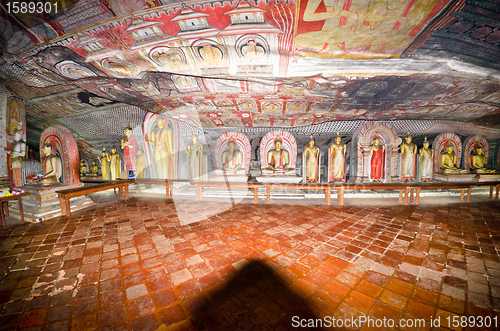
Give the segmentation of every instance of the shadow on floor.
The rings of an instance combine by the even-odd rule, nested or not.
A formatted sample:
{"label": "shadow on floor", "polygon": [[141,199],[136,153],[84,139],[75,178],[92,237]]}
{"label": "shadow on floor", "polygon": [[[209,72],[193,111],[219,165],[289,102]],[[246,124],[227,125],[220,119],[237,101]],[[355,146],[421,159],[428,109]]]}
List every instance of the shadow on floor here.
{"label": "shadow on floor", "polygon": [[198,305],[194,311],[192,323],[196,330],[236,330],[240,331],[253,330],[313,330],[308,328],[293,328],[292,324],[296,317],[292,321],[293,315],[305,319],[313,319],[318,318],[299,295],[290,290],[285,280],[268,265],[260,261],[253,260],[240,269],[230,280],[208,294],[209,300]]}

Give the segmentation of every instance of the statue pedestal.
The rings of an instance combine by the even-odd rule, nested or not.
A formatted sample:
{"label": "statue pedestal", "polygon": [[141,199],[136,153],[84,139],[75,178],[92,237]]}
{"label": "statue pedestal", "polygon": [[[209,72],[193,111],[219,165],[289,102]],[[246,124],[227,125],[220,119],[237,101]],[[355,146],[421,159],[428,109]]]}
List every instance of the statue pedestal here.
{"label": "statue pedestal", "polygon": [[479,182],[499,181],[500,181],[500,173],[490,173],[488,174],[479,174]]}
{"label": "statue pedestal", "polygon": [[300,183],[303,179],[302,177],[297,175],[294,169],[282,170],[262,169],[262,175],[256,178],[257,182],[268,183]]}
{"label": "statue pedestal", "polygon": [[[46,185],[38,184],[31,184],[20,187],[31,194],[30,195],[23,197],[23,210],[25,220],[29,222],[39,222],[56,217],[61,216],[61,210],[58,195],[55,191],[74,188],[85,186],[81,183],[68,185],[57,183],[55,184]],[[93,201],[88,196],[81,196],[79,197],[71,198],[70,203],[71,212],[74,212],[94,205]],[[20,213],[17,204],[11,206],[11,215],[17,218],[20,218]]]}
{"label": "statue pedestal", "polygon": [[452,173],[436,172],[434,175],[434,180],[446,182],[478,182],[479,180],[479,176],[475,174],[469,173]]}
{"label": "statue pedestal", "polygon": [[224,182],[247,182],[248,180],[248,176],[245,169],[233,170],[228,170],[216,169],[213,173],[214,175],[209,178],[209,181]]}

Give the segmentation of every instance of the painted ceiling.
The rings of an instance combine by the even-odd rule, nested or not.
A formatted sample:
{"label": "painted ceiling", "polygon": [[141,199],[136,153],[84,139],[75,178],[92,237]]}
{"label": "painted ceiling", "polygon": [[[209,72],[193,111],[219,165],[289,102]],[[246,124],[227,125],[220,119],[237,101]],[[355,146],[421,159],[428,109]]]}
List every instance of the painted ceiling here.
{"label": "painted ceiling", "polygon": [[172,0],[63,0],[51,2],[53,11],[34,15],[7,13],[7,4],[0,4],[0,77],[10,91],[25,100],[28,130],[36,134],[49,125],[60,124],[67,126],[90,147],[111,138],[129,122],[139,127],[146,111],[157,112],[202,129],[298,127],[342,120],[455,120],[494,128],[500,126],[500,3],[496,1],[434,0],[333,0],[184,2]]}

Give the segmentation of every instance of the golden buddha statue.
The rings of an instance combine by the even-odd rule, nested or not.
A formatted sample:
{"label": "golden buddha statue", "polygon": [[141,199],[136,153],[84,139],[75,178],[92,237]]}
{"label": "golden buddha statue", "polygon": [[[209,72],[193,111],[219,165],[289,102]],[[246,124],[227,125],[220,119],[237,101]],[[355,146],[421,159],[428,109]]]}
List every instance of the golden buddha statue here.
{"label": "golden buddha statue", "polygon": [[341,137],[337,136],[335,139],[335,143],[330,144],[328,152],[331,166],[328,182],[329,181],[334,181],[343,180],[345,176],[344,171],[345,173],[345,163],[346,145],[341,143]]}
{"label": "golden buddha statue", "polygon": [[91,171],[90,175],[93,176],[97,176],[98,172],[98,166],[96,165],[96,161],[93,161],[91,167]]}
{"label": "golden buddha statue", "polygon": [[60,161],[58,157],[52,153],[52,145],[49,143],[45,143],[41,150],[44,156],[41,157],[42,175],[43,175],[40,180],[36,183],[45,184],[59,183],[59,178],[62,172]]}
{"label": "golden buddha statue", "polygon": [[186,151],[188,158],[189,170],[191,179],[201,179],[203,175],[203,145],[198,142],[198,135],[192,135],[192,143],[186,147]]}
{"label": "golden buddha statue", "polygon": [[273,170],[287,170],[289,163],[289,152],[282,148],[283,143],[278,136],[274,143],[274,149],[269,150],[267,154],[267,163],[269,168]]}
{"label": "golden buddha statue", "polygon": [[170,174],[173,169],[173,163],[171,159],[173,154],[173,139],[172,130],[165,126],[165,117],[158,117],[156,120],[156,124],[158,129],[150,132],[150,140],[147,140],[148,143],[154,145],[154,158],[156,167],[157,177],[163,179],[171,178]]}
{"label": "golden buddha statue", "polygon": [[103,150],[101,154],[101,157],[98,159],[101,165],[101,169],[102,177],[103,180],[110,180],[110,173],[109,158],[105,151]]}
{"label": "golden buddha statue", "polygon": [[319,147],[315,146],[315,141],[311,138],[308,143],[305,147],[303,152],[303,156],[305,160],[305,166],[306,180],[308,181],[315,182],[319,181],[319,175],[318,171],[319,163],[320,151]]}
{"label": "golden buddha statue", "polygon": [[80,176],[82,177],[86,175],[87,171],[87,167],[84,160],[81,160],[80,163]]}
{"label": "golden buddha statue", "polygon": [[146,159],[145,158],[144,154],[143,154],[141,149],[140,148],[137,152],[137,155],[135,161],[136,164],[137,178],[145,178]]}
{"label": "golden buddha statue", "polygon": [[483,153],[483,148],[479,145],[476,149],[476,154],[471,155],[471,159],[470,166],[471,170],[477,173],[491,173],[495,172],[495,170],[489,169],[484,168],[485,162],[485,157]]}
{"label": "golden buddha statue", "polygon": [[415,161],[416,161],[415,157],[417,153],[417,146],[412,143],[412,136],[407,136],[404,142],[400,145],[401,157],[401,176],[403,180],[408,181],[413,181],[415,176]]}
{"label": "golden buddha statue", "polygon": [[109,155],[110,167],[110,172],[111,180],[115,180],[120,178],[120,155],[117,153],[115,148],[111,148],[111,154]]}
{"label": "golden buddha statue", "polygon": [[423,144],[423,149],[422,147],[419,151],[420,160],[421,174],[421,178],[423,182],[429,181],[432,179],[433,169],[433,164],[434,150],[432,150],[429,146],[429,142],[427,141],[427,137],[425,137]]}
{"label": "golden buddha statue", "polygon": [[385,149],[385,145],[380,145],[380,137],[375,137],[373,140],[373,145],[370,146],[369,151],[369,155],[371,156],[370,163],[370,178],[375,182],[381,182],[384,176],[384,172],[385,168],[384,165]]}
{"label": "golden buddha statue", "polygon": [[243,165],[243,153],[236,148],[236,142],[231,138],[227,145],[227,149],[222,154],[221,161],[222,159],[222,169],[230,171],[235,171],[241,169]]}
{"label": "golden buddha statue", "polygon": [[446,151],[443,151],[440,156],[440,165],[441,169],[445,172],[457,173],[466,172],[466,170],[457,168],[456,166],[457,158],[456,154],[455,154],[453,145],[450,144],[446,146]]}

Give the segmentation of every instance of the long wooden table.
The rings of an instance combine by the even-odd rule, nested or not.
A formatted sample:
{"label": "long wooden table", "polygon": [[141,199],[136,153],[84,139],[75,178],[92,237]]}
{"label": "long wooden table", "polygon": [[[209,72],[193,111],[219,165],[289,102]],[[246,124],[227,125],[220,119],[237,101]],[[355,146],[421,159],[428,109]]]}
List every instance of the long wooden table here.
{"label": "long wooden table", "polygon": [[196,181],[194,182],[196,193],[196,200],[201,199],[202,195],[202,191],[203,187],[224,187],[229,189],[232,188],[242,188],[253,189],[254,197],[254,203],[258,203],[258,188],[263,186],[263,184],[258,182],[222,182],[200,181]]}
{"label": "long wooden table", "polygon": [[5,217],[9,217],[8,202],[9,201],[17,200],[18,202],[20,213],[21,221],[24,222],[24,217],[22,205],[22,199],[20,199],[24,196],[30,195],[31,194],[26,192],[26,193],[17,194],[10,196],[4,197],[0,197],[0,217],[4,228],[6,225],[5,221]]}
{"label": "long wooden table", "polygon": [[170,185],[169,182],[182,182],[193,183],[193,180],[187,179],[164,179],[144,178],[137,178],[131,181],[137,184],[144,184],[161,185],[165,185],[166,191],[166,197],[170,199],[173,195],[173,190]]}
{"label": "long wooden table", "polygon": [[87,186],[70,189],[56,191],[57,195],[58,193],[61,209],[61,214],[64,216],[70,216],[71,214],[70,206],[69,201],[70,198],[103,191],[105,190],[119,188],[119,195],[120,199],[123,198],[123,193],[125,193],[125,199],[128,199],[128,195],[129,189],[128,190],[129,180],[117,180],[115,181],[105,181],[105,182]]}

